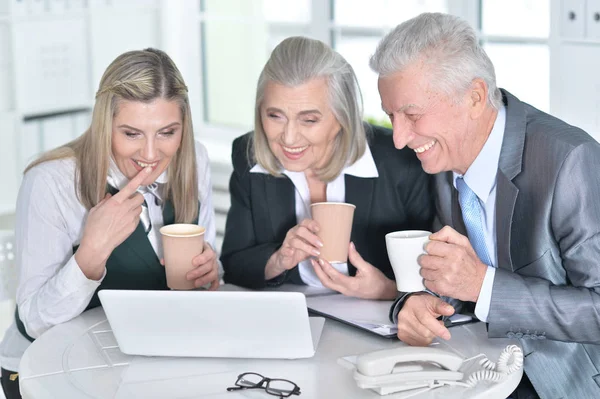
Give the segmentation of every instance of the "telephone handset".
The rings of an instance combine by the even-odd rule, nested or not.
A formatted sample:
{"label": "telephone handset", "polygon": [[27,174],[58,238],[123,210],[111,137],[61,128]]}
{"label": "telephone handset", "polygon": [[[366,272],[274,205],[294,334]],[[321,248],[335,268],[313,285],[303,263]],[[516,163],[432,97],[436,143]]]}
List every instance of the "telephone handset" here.
{"label": "telephone handset", "polygon": [[438,381],[459,381],[463,379],[463,373],[458,371],[463,363],[464,359],[456,354],[445,350],[431,347],[401,347],[392,349],[387,349],[365,354],[357,357],[354,377],[359,387],[364,388],[390,388],[394,387],[393,391],[387,393],[416,389],[416,388],[437,386]]}
{"label": "telephone handset", "polygon": [[[382,395],[421,388],[430,389],[439,387],[443,385],[458,385],[467,388],[474,387],[480,381],[501,381],[509,375],[523,367],[523,353],[517,345],[509,345],[504,349],[495,364],[482,354],[468,359],[464,359],[455,353],[432,347],[415,347],[405,346],[392,349],[386,349],[361,355],[356,358],[356,368],[354,372],[354,377],[359,387],[372,389]],[[468,367],[463,370],[463,365],[480,357],[478,370],[469,374],[467,379],[463,379],[465,373],[473,370]]]}

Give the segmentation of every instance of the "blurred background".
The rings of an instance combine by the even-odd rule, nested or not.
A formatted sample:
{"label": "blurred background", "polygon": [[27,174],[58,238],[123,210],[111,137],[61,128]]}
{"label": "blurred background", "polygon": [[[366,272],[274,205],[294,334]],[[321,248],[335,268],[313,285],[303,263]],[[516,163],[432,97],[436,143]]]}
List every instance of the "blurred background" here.
{"label": "blurred background", "polygon": [[[230,171],[230,145],[234,138],[252,129],[255,86],[258,75],[271,50],[286,36],[305,35],[327,42],[342,54],[354,67],[362,89],[366,119],[385,124],[387,120],[381,109],[376,84],[377,76],[368,68],[368,61],[381,37],[398,23],[427,11],[447,12],[464,17],[477,31],[482,43],[495,65],[499,86],[506,88],[522,100],[584,129],[600,138],[600,0],[0,0],[0,229],[10,233],[14,228],[14,209],[23,169],[39,153],[64,143],[79,135],[88,127],[95,93],[102,73],[111,61],[122,52],[151,46],[165,50],[178,65],[189,87],[196,138],[208,147],[212,163],[219,235],[221,240],[229,199],[227,184]],[[6,269],[11,260],[0,247],[0,267]]]}

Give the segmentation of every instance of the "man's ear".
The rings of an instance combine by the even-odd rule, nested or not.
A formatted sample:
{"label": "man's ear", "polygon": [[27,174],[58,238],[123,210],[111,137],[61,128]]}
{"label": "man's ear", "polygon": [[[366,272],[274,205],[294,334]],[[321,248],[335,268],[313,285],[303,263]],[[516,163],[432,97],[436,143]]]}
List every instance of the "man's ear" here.
{"label": "man's ear", "polygon": [[472,82],[467,94],[467,103],[469,107],[471,119],[478,119],[487,107],[487,103],[488,89],[487,85],[483,79],[477,78],[472,81]]}

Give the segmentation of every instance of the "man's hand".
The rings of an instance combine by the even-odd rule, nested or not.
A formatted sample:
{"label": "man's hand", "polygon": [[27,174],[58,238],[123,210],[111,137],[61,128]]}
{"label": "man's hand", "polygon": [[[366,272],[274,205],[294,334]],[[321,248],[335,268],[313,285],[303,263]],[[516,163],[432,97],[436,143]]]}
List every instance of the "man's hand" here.
{"label": "man's hand", "polygon": [[333,268],[330,263],[322,259],[316,260],[312,259],[311,262],[317,275],[324,286],[331,289],[339,292],[345,295],[368,299],[394,299],[397,293],[395,281],[389,279],[378,269],[363,259],[357,251],[353,243],[350,243],[349,252],[349,259],[352,264],[357,270],[357,274],[353,277],[345,275]]}
{"label": "man's hand", "polygon": [[405,301],[404,305],[398,315],[398,338],[409,345],[420,346],[426,346],[430,344],[435,337],[437,337],[447,340],[451,337],[449,330],[444,326],[442,321],[437,319],[439,316],[449,316],[454,313],[454,309],[451,305],[432,295],[425,293],[417,293],[412,295]]}
{"label": "man's hand", "polygon": [[446,296],[466,301],[476,302],[479,296],[482,284],[488,267],[481,261],[471,245],[468,238],[460,234],[450,227],[446,226],[430,236],[430,241],[425,247],[427,254],[420,256],[421,274],[428,289],[442,296]]}

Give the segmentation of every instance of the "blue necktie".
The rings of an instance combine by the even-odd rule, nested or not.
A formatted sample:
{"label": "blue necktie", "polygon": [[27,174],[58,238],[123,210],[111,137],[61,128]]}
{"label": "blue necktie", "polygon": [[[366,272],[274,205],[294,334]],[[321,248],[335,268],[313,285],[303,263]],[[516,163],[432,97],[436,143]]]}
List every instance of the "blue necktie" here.
{"label": "blue necktie", "polygon": [[459,201],[465,225],[470,242],[481,261],[489,266],[492,266],[485,243],[484,233],[481,218],[481,208],[477,196],[464,181],[462,177],[456,178],[456,184],[459,195]]}

